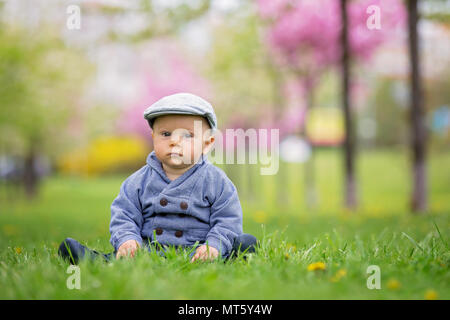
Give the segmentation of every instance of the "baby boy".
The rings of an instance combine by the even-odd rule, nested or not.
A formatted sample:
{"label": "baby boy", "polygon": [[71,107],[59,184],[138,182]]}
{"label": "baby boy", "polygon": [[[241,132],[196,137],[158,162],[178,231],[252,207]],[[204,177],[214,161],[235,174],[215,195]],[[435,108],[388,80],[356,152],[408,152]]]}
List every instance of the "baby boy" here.
{"label": "baby boy", "polygon": [[195,246],[191,260],[210,260],[219,257],[228,258],[238,251],[255,251],[256,237],[242,232],[242,211],[236,188],[223,171],[209,162],[207,156],[214,143],[214,133],[217,128],[217,121],[215,113],[210,103],[195,95],[187,93],[179,93],[162,98],[145,110],[144,117],[151,127],[154,149],[148,156],[146,165],[134,173],[123,182],[119,194],[111,205],[110,241],[114,248],[114,253],[103,254],[85,247],[75,240],[67,237],[61,244],[59,250],[60,255],[75,263],[87,253],[92,257],[101,256],[109,260],[113,257],[134,256],[137,249],[143,245],[163,247],[172,246],[187,248]]}

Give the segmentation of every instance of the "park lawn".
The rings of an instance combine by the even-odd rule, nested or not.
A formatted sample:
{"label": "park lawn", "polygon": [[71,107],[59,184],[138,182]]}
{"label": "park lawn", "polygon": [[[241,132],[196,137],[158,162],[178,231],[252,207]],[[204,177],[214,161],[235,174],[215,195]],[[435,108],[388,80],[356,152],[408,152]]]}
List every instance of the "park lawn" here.
{"label": "park lawn", "polygon": [[[140,251],[135,259],[124,259],[109,263],[84,261],[80,264],[81,288],[69,290],[66,285],[68,264],[57,257],[57,246],[66,237],[71,237],[99,251],[109,252],[113,249],[109,244],[109,208],[125,176],[116,176],[86,179],[74,177],[53,176],[45,181],[38,199],[26,202],[20,194],[6,195],[2,188],[0,212],[0,299],[399,299],[450,298],[450,283],[448,239],[450,227],[450,154],[432,154],[430,161],[430,212],[424,216],[408,213],[409,167],[406,156],[399,152],[367,152],[360,155],[358,166],[361,206],[355,213],[341,209],[341,161],[339,152],[327,150],[318,152],[316,159],[317,187],[319,191],[319,206],[314,209],[307,209],[303,201],[301,165],[283,165],[280,173],[284,179],[280,182],[276,176],[261,177],[251,170],[252,178],[239,184],[241,201],[244,209],[244,231],[255,235],[262,243],[255,254],[229,262],[189,263],[188,252],[169,251],[166,258]],[[379,266],[381,273],[381,289],[367,289],[367,268],[372,265]],[[318,266],[322,270],[309,270],[312,263],[322,262]]]}

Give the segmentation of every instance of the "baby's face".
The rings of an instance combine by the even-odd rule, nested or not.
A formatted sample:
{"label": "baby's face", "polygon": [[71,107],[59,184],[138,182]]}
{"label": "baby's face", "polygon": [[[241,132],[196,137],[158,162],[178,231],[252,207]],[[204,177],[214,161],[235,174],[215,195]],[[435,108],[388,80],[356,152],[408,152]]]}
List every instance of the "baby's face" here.
{"label": "baby's face", "polygon": [[162,162],[163,166],[175,169],[187,169],[196,163],[202,154],[206,154],[212,146],[215,138],[209,132],[210,127],[206,119],[200,116],[190,115],[182,115],[175,114],[171,115],[166,115],[158,117],[154,122],[152,135],[155,153],[158,159]]}

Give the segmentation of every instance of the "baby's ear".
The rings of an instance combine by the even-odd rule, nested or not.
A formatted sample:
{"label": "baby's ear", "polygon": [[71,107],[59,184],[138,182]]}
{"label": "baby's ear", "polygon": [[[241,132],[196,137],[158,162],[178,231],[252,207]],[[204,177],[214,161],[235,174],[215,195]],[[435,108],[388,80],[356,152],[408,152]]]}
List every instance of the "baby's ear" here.
{"label": "baby's ear", "polygon": [[203,150],[203,154],[205,154],[205,155],[211,150],[214,145],[215,141],[215,139],[214,135],[210,135],[205,141],[205,144]]}

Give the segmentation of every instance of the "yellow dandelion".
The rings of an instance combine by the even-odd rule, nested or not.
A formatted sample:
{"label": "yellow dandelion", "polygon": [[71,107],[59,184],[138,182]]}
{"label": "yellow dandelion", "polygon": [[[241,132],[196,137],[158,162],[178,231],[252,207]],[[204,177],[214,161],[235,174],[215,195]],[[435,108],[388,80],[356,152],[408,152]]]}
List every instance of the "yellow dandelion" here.
{"label": "yellow dandelion", "polygon": [[258,223],[264,223],[266,222],[268,217],[266,212],[265,212],[261,210],[257,210],[259,211],[254,212],[253,217],[254,221]]}
{"label": "yellow dandelion", "polygon": [[342,277],[346,276],[347,272],[345,269],[340,269],[339,271],[338,269],[337,276],[338,276],[342,278]]}
{"label": "yellow dandelion", "polygon": [[20,247],[15,247],[14,249],[16,253],[17,254],[21,254],[22,252],[22,248]]}
{"label": "yellow dandelion", "polygon": [[288,250],[293,249],[291,250],[296,251],[297,250],[296,246],[292,244],[288,244],[287,247]]}
{"label": "yellow dandelion", "polygon": [[338,282],[341,278],[345,277],[347,273],[345,269],[342,269],[338,270],[334,276],[329,279],[333,282]]}
{"label": "yellow dandelion", "polygon": [[290,256],[287,252],[285,255],[285,259],[287,260],[291,257]]}
{"label": "yellow dandelion", "polygon": [[2,228],[4,233],[8,236],[16,235],[18,233],[18,229],[15,226],[11,225],[4,225]]}
{"label": "yellow dandelion", "polygon": [[396,290],[400,288],[401,287],[401,283],[398,280],[394,279],[390,279],[387,284],[387,288],[391,290]]}
{"label": "yellow dandelion", "polygon": [[307,268],[308,271],[315,271],[322,270],[322,271],[326,269],[326,267],[325,263],[321,262],[317,262],[315,263],[309,264]]}
{"label": "yellow dandelion", "polygon": [[435,290],[431,289],[428,289],[425,293],[424,299],[425,298],[427,300],[437,300],[439,298],[438,294]]}

